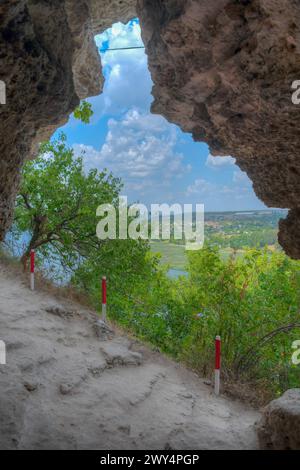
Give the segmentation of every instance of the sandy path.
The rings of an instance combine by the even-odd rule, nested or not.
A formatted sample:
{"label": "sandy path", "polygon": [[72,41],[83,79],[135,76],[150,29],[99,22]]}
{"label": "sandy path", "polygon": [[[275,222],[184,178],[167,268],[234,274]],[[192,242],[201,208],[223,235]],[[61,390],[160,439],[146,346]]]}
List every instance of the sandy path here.
{"label": "sandy path", "polygon": [[58,301],[46,293],[31,293],[20,279],[15,279],[7,269],[0,265],[0,338],[7,343],[7,365],[0,365],[0,449],[239,449],[256,448],[257,444],[253,426],[258,417],[257,411],[223,397],[217,398],[212,394],[211,389],[192,373],[159,355],[140,347],[125,337],[119,336],[106,340],[99,338],[96,333],[94,315],[74,303]]}

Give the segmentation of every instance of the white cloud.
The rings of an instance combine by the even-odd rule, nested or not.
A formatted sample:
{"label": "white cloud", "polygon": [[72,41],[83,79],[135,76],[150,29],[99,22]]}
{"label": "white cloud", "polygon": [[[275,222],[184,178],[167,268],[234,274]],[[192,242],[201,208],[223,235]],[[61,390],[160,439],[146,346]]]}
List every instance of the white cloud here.
{"label": "white cloud", "polygon": [[228,167],[229,167],[235,164],[235,160],[233,157],[229,156],[213,156],[209,154],[206,161],[206,166],[213,169]]}
{"label": "white cloud", "polygon": [[[92,122],[96,122],[104,115],[109,115],[114,116],[126,112],[129,108],[134,107],[144,111],[149,110],[152,99],[151,94],[152,83],[147,66],[147,58],[144,49],[132,50],[110,51],[101,53],[103,67],[105,79],[104,93],[98,97],[89,100],[92,104],[94,112]],[[140,27],[138,23],[131,22],[126,25],[121,23],[117,23],[100,35],[95,38],[97,46],[101,49],[105,45],[109,44],[109,48],[123,47],[139,45],[143,45],[141,37]]]}
{"label": "white cloud", "polygon": [[252,183],[250,179],[248,177],[246,173],[241,171],[242,170],[238,170],[233,172],[233,182],[237,184],[246,186],[247,185],[252,185]]}
{"label": "white cloud", "polygon": [[233,208],[238,201],[243,201],[243,205],[249,203],[257,205],[257,201],[254,193],[253,192],[252,183],[245,172],[242,172],[235,163],[235,159],[229,156],[227,157],[214,157],[209,155],[206,162],[206,166],[215,169],[220,169],[218,175],[222,176],[222,171],[226,168],[231,169],[230,180],[228,180],[228,173],[223,181],[214,177],[212,182],[202,178],[195,179],[187,188],[185,193],[187,197],[200,197],[202,201],[206,201],[215,208],[217,203],[221,207],[228,205]]}
{"label": "white cloud", "polygon": [[174,125],[170,125],[163,117],[142,113],[137,108],[127,112],[121,120],[112,119],[108,120],[108,131],[105,142],[99,151],[93,147],[80,144],[74,144],[75,155],[85,152],[85,165],[87,169],[92,168],[102,169],[106,167],[116,176],[121,177],[125,184],[125,189],[138,192],[142,196],[145,191],[153,192],[156,188],[163,189],[174,184],[174,180],[190,171],[190,165],[183,165],[183,155],[176,152],[175,147],[177,143],[177,131]]}
{"label": "white cloud", "polygon": [[188,196],[194,194],[200,195],[211,194],[214,190],[215,192],[215,185],[202,178],[197,178],[192,184],[187,187],[186,195]]}
{"label": "white cloud", "polygon": [[143,45],[141,38],[141,32],[139,23],[136,21],[131,21],[125,25],[120,22],[113,24],[112,27],[103,32],[102,34],[95,36],[96,45],[101,49],[102,49],[105,43],[109,42],[109,47],[111,48],[136,46]]}
{"label": "white cloud", "polygon": [[235,171],[232,180],[232,184],[228,185],[220,183],[213,183],[202,178],[196,179],[192,184],[188,186],[186,192],[186,196],[196,195],[209,198],[212,197],[219,198],[226,197],[238,199],[242,199],[249,196],[253,194],[252,184],[246,174],[240,171]]}
{"label": "white cloud", "polygon": [[[191,170],[191,164],[183,164],[183,155],[177,152],[175,148],[178,142],[178,131],[175,126],[170,124],[162,117],[150,114],[151,94],[152,83],[147,64],[147,57],[143,49],[136,50],[110,51],[101,54],[106,79],[104,91],[101,96],[90,99],[94,112],[92,122],[96,124],[102,116],[110,117],[107,123],[108,129],[105,142],[100,150],[93,147],[79,144],[74,144],[75,154],[85,151],[85,162],[86,168],[102,168],[107,167],[116,176],[120,176],[125,184],[125,189],[138,197],[152,194],[157,197],[169,188],[174,190],[171,181],[179,178]],[[101,49],[142,45],[140,27],[137,22],[131,22],[126,25],[120,23],[114,24],[111,28],[95,38],[97,46]]]}

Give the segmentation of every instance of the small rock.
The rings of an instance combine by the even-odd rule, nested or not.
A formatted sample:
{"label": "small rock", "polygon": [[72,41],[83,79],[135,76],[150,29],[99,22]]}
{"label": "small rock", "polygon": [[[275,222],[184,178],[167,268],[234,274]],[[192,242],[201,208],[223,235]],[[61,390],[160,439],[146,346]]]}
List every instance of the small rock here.
{"label": "small rock", "polygon": [[61,394],[63,395],[67,395],[71,393],[73,388],[73,385],[68,383],[63,383],[65,384],[61,384],[59,388]]}
{"label": "small rock", "polygon": [[38,386],[39,385],[35,383],[25,382],[24,383],[24,387],[25,387],[27,391],[32,392],[36,390],[37,390]]}
{"label": "small rock", "polygon": [[203,380],[203,383],[208,386],[211,386],[212,385],[212,381],[207,379],[208,380]]}
{"label": "small rock", "polygon": [[52,306],[45,308],[46,313],[47,312],[65,319],[71,318],[77,315],[78,313],[75,311],[71,310],[67,310],[61,307],[55,306]]}
{"label": "small rock", "polygon": [[95,377],[97,377],[101,376],[101,375],[105,369],[106,368],[106,364],[98,366],[94,366],[88,367],[88,371]]}
{"label": "small rock", "polygon": [[180,393],[179,396],[185,399],[192,399],[193,397],[194,396],[190,393],[186,392],[182,393]]}
{"label": "small rock", "polygon": [[101,340],[106,341],[104,340],[109,340],[113,338],[114,334],[113,330],[103,321],[101,320],[97,320],[93,325],[93,330],[96,336]]}
{"label": "small rock", "polygon": [[126,346],[117,342],[113,342],[111,343],[105,343],[101,346],[101,350],[104,355],[108,367],[141,365],[143,359],[141,354],[137,352],[130,351]]}
{"label": "small rock", "polygon": [[164,450],[173,450],[173,449],[170,443],[168,442],[167,442],[164,447]]}
{"label": "small rock", "polygon": [[122,426],[122,425],[118,427],[118,430],[125,434],[130,435],[131,428],[130,425],[126,425]]}
{"label": "small rock", "polygon": [[78,376],[73,376],[72,378],[68,379],[66,377],[65,381],[60,384],[59,389],[60,393],[63,395],[67,395],[75,393],[76,391],[80,386],[88,377],[88,376],[87,372],[83,372],[82,375]]}

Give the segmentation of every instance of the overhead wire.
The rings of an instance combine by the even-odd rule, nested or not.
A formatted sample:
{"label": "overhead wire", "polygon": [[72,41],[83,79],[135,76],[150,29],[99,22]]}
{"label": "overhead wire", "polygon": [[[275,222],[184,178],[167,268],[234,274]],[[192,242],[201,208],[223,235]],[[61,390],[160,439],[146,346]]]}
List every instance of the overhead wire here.
{"label": "overhead wire", "polygon": [[145,46],[130,46],[132,47],[128,47],[112,48],[104,49],[100,49],[100,53],[101,52],[115,51],[126,50],[141,49],[145,49]]}

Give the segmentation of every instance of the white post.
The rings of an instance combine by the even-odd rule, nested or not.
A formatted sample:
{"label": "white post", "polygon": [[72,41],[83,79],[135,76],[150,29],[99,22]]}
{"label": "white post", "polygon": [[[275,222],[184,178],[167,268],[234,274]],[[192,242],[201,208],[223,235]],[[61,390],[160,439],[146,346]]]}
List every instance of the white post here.
{"label": "white post", "polygon": [[216,368],[215,373],[215,382],[214,391],[216,395],[219,395],[220,393],[220,370],[217,370]]}
{"label": "white post", "polygon": [[221,358],[221,338],[220,336],[216,336],[215,341],[215,382],[214,391],[216,395],[220,395],[220,378]]}

